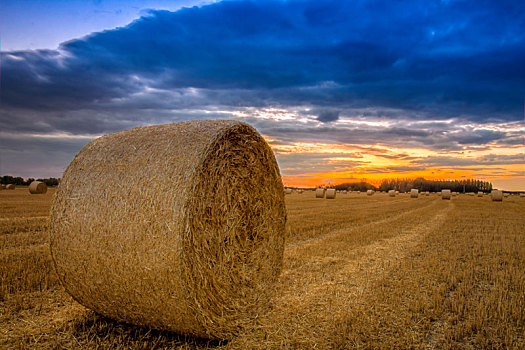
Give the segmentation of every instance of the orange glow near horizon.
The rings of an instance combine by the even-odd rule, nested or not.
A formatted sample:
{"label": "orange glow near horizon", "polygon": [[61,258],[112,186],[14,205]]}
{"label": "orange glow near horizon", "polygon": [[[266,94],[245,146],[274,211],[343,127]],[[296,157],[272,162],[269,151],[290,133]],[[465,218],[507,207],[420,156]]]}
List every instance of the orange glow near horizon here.
{"label": "orange glow near horizon", "polygon": [[[286,163],[286,158],[290,156],[299,157],[304,156],[304,161],[308,161],[314,154],[316,158],[309,165],[309,169],[303,173],[298,173],[299,164],[289,174],[286,167],[281,168],[283,182],[285,186],[298,187],[313,187],[353,182],[365,181],[377,186],[385,179],[422,177],[429,180],[458,180],[469,178],[504,183],[503,179],[513,179],[513,190],[525,189],[525,168],[523,162],[514,164],[487,164],[487,162],[475,163],[484,156],[514,156],[523,155],[522,147],[494,147],[478,150],[474,148],[450,152],[442,152],[421,148],[398,148],[381,145],[347,145],[320,143],[305,143],[301,142],[284,145],[280,144],[272,145],[273,140],[269,140],[272,147],[278,159]],[[435,158],[468,161],[476,165],[451,165],[425,166],[425,162],[427,158],[431,160]],[[315,171],[315,166],[319,166],[319,171]],[[523,179],[523,186],[519,179]]]}

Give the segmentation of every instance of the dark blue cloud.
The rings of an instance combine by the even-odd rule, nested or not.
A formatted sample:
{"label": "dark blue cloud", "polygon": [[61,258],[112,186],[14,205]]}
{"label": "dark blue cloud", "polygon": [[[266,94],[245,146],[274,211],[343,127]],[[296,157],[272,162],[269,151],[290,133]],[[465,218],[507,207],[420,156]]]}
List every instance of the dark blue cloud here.
{"label": "dark blue cloud", "polygon": [[[462,115],[472,119],[518,120],[521,116],[525,85],[525,39],[523,35],[525,24],[525,3],[518,1],[501,3],[489,1],[425,1],[394,2],[390,1],[225,1],[208,6],[183,9],[176,12],[155,11],[125,27],[98,33],[62,44],[60,51],[15,52],[2,54],[2,103],[7,106],[50,110],[89,108],[142,91],[145,85],[159,90],[173,90],[191,87],[214,91],[236,89],[249,90],[241,104],[250,105],[262,93],[269,104],[295,104],[379,106],[426,111],[438,119]],[[315,86],[326,82],[335,83],[326,99],[326,89],[300,89]]]}
{"label": "dark blue cloud", "polygon": [[336,121],[340,118],[339,117],[340,112],[338,111],[329,110],[325,110],[321,112],[320,112],[317,118],[317,120],[318,120],[324,123]]}

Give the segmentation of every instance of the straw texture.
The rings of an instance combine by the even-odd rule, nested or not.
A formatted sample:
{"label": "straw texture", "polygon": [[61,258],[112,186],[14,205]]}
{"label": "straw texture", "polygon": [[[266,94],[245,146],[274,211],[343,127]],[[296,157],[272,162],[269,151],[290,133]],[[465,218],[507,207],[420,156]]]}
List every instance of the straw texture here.
{"label": "straw texture", "polygon": [[139,325],[207,338],[228,339],[268,309],[268,302],[282,265],[286,217],[284,201],[284,189],[274,154],[261,136],[249,125],[234,121],[194,121],[132,129],[107,135],[93,141],[80,151],[65,171],[53,202],[50,223],[50,240],[51,252],[59,279],[69,294],[80,303],[107,317]]}
{"label": "straw texture", "polygon": [[33,181],[29,186],[29,192],[32,194],[45,194],[47,191],[47,185],[43,182],[37,181]]}
{"label": "straw texture", "polygon": [[336,197],[336,190],[332,188],[326,190],[326,199],[335,199]]}
{"label": "straw texture", "polygon": [[502,191],[498,190],[493,190],[492,189],[491,194],[492,201],[502,201],[503,199],[503,195]]}

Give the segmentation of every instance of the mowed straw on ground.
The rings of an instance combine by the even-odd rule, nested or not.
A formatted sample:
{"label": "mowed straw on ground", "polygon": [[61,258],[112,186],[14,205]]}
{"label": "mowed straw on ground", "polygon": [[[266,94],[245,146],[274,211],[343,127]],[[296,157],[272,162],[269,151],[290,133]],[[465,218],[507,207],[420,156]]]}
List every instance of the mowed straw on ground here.
{"label": "mowed straw on ground", "polygon": [[460,195],[447,202],[436,195],[414,199],[405,194],[400,196],[352,194],[337,196],[336,200],[316,199],[313,191],[286,196],[288,217],[284,267],[273,298],[271,313],[258,317],[258,322],[228,343],[214,342],[131,326],[98,316],[73,301],[58,284],[49,254],[47,239],[48,212],[54,189],[43,195],[31,196],[26,187],[0,193],[0,348],[183,348],[267,349],[275,348],[525,348],[525,200],[516,196],[505,198],[503,202],[492,202],[488,195],[482,198]]}

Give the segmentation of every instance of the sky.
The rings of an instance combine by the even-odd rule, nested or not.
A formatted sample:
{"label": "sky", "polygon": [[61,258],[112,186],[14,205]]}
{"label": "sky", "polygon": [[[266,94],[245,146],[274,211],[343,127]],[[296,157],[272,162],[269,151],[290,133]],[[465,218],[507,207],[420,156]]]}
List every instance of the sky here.
{"label": "sky", "polygon": [[84,145],[104,134],[134,127],[199,119],[234,119],[250,123],[264,136],[274,151],[286,186],[315,186],[365,180],[377,184],[381,179],[396,178],[458,179],[473,178],[492,182],[497,189],[525,190],[525,1],[393,1],[389,0],[321,1],[211,1],[181,0],[113,1],[3,0],[0,4],[0,175],[31,177],[58,177]]}

